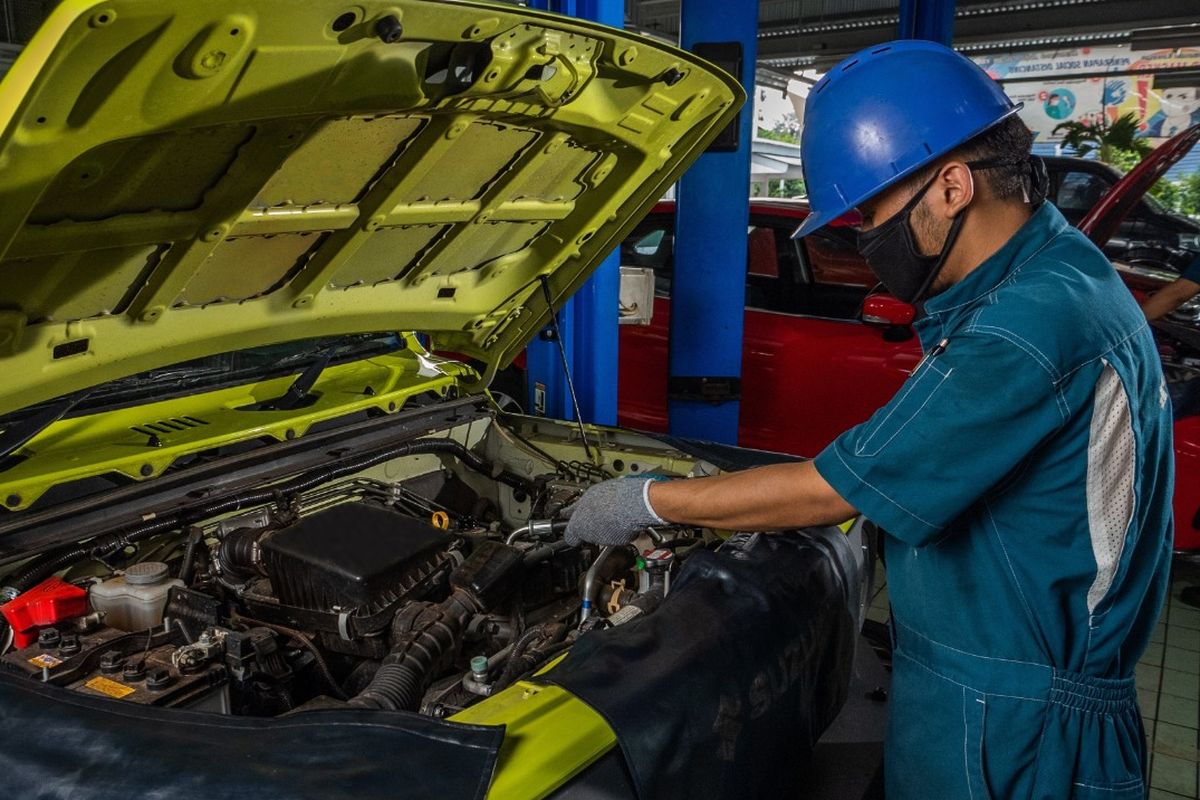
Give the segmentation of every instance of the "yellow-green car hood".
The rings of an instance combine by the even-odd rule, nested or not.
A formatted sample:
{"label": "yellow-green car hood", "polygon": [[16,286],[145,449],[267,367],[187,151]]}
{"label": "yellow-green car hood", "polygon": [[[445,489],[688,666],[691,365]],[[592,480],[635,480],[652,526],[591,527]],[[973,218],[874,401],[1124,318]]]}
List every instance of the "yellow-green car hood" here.
{"label": "yellow-green car hood", "polygon": [[0,85],[0,413],[151,368],[235,349],[325,335],[388,330],[428,331],[436,348],[468,354],[495,366],[506,364],[547,319],[539,278],[547,275],[555,304],[563,302],[735,112],[745,96],[733,79],[684,52],[611,29],[524,9],[467,2],[366,2],[270,0],[64,0]]}

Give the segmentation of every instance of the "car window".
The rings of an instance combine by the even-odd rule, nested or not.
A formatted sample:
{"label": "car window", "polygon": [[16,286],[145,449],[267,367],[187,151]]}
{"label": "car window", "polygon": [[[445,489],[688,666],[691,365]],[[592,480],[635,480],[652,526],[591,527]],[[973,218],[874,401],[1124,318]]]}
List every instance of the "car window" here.
{"label": "car window", "polygon": [[771,228],[751,225],[748,231],[748,243],[747,268],[748,276],[757,276],[767,278],[778,278],[780,273],[779,262],[775,233]]}
{"label": "car window", "polygon": [[813,282],[819,284],[831,284],[869,288],[875,285],[877,280],[857,250],[854,231],[848,228],[825,227],[806,237],[804,241]]}
{"label": "car window", "polygon": [[[876,282],[855,249],[852,231],[832,228],[832,234],[821,232],[822,241],[816,245],[820,259],[809,258],[809,264],[821,264],[823,281],[813,286],[807,278],[802,243],[791,238],[796,225],[794,220],[754,216],[748,229],[747,270],[745,304],[747,308],[792,314],[852,319],[856,317],[862,297]],[[645,219],[621,244],[621,264],[654,269],[656,297],[669,297],[672,288],[674,231],[671,217],[656,215]],[[808,237],[809,252],[813,252],[814,237]]]}
{"label": "car window", "polygon": [[654,270],[656,296],[669,296],[673,269],[673,246],[674,234],[672,218],[659,215],[647,217],[623,242],[620,249],[620,265],[649,268]]}
{"label": "car window", "polygon": [[[789,237],[794,225],[775,226],[751,223],[748,232],[746,303],[748,307],[791,312],[795,306],[794,284],[799,280],[799,261],[795,242]],[[656,296],[665,297],[670,295],[673,275],[674,241],[673,218],[657,215],[646,219],[622,243],[620,261],[622,265],[654,269]]]}
{"label": "car window", "polygon": [[649,232],[632,243],[633,250],[638,256],[655,258],[660,256],[664,251],[662,244],[667,231],[660,229]]}
{"label": "car window", "polygon": [[806,258],[811,281],[803,295],[803,313],[810,316],[843,320],[859,320],[862,303],[868,291],[879,282],[857,250],[856,236],[853,229],[844,227],[825,227],[805,238],[803,252]]}
{"label": "car window", "polygon": [[1109,183],[1099,176],[1094,174],[1078,171],[1072,171],[1064,174],[1058,189],[1056,204],[1061,210],[1084,212],[1090,211],[1100,199],[1109,187]]}
{"label": "car window", "polygon": [[800,289],[803,279],[797,254],[797,244],[790,236],[796,225],[790,221],[783,223],[761,218],[752,218],[748,236],[746,307],[754,309],[790,313],[799,313]]}

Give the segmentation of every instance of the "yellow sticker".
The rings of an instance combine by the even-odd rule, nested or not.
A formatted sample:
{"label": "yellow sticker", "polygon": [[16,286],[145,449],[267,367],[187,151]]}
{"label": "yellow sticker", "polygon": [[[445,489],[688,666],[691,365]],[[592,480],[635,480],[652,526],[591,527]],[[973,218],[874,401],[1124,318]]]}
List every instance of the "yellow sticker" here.
{"label": "yellow sticker", "polygon": [[63,660],[49,654],[42,654],[27,660],[38,667],[54,668],[63,663]]}
{"label": "yellow sticker", "polygon": [[111,697],[119,699],[135,692],[135,689],[120,683],[104,677],[97,676],[87,681],[84,685],[89,688]]}

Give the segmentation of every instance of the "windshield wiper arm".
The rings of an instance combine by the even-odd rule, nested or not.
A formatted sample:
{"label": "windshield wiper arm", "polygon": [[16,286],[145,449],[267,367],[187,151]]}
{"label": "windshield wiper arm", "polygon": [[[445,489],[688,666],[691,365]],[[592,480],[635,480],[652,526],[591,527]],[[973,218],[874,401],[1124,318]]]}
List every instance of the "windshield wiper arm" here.
{"label": "windshield wiper arm", "polygon": [[0,435],[0,460],[7,458],[44,430],[59,420],[89,395],[89,392],[81,392],[44,405],[28,417],[6,427]]}
{"label": "windshield wiper arm", "polygon": [[260,405],[260,410],[291,410],[301,407],[309,397],[309,392],[324,371],[329,365],[333,355],[332,351],[328,351],[319,357],[313,360],[280,397],[266,401]]}

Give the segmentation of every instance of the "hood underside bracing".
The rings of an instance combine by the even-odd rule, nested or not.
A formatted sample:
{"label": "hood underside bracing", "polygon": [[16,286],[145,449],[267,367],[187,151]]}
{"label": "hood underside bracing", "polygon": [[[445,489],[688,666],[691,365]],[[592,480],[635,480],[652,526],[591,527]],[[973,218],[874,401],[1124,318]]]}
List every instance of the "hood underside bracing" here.
{"label": "hood underside bracing", "polygon": [[122,376],[206,355],[306,337],[385,330],[418,330],[432,334],[435,346],[479,358],[493,368],[510,360],[547,318],[539,281],[547,277],[555,304],[563,302],[731,117],[744,96],[736,82],[687,53],[621,32],[559,16],[469,2],[334,2],[131,0],[67,0],[58,7],[0,85],[0,359],[7,379],[0,386],[0,414]]}

